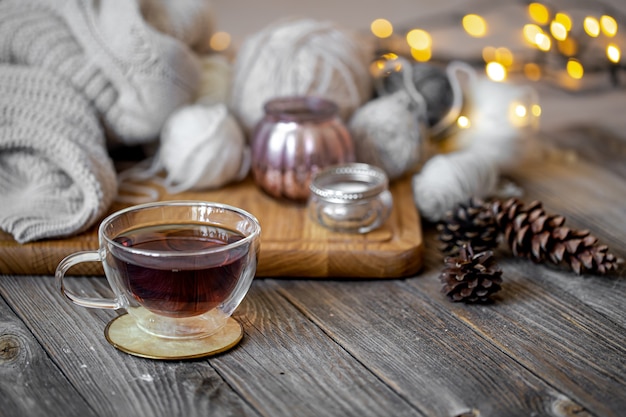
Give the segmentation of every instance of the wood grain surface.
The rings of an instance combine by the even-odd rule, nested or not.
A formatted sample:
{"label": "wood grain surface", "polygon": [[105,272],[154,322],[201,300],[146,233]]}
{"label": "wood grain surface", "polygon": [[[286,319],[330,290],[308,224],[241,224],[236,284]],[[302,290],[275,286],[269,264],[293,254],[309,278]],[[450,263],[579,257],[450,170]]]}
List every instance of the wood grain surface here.
{"label": "wood grain surface", "polygon": [[[288,201],[279,201],[263,193],[250,179],[217,190],[198,192],[191,191],[174,195],[162,194],[162,200],[199,200],[220,202],[242,208],[256,216],[261,224],[261,247],[257,275],[261,277],[356,277],[395,278],[413,275],[421,269],[423,244],[420,218],[413,201],[409,177],[391,184],[391,189],[394,199],[394,207],[389,218],[382,227],[366,234],[353,234],[333,232],[319,225],[308,216],[306,206]],[[53,275],[59,262],[66,256],[77,251],[94,250],[98,248],[97,225],[87,232],[64,239],[53,239],[20,245],[8,233],[0,232],[0,273]],[[81,263],[68,272],[73,275],[103,275],[103,269],[99,263]],[[118,204],[111,208],[111,212],[124,207]]]}

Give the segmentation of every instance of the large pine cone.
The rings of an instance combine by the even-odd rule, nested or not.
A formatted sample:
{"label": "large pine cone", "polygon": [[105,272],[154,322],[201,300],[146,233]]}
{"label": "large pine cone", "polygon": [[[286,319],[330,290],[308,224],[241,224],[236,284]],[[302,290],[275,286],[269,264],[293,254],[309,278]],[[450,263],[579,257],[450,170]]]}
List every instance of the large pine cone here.
{"label": "large pine cone", "polygon": [[495,219],[495,217],[490,209],[491,205],[478,198],[471,198],[467,203],[459,204],[455,209],[448,212],[443,220],[437,224],[438,236],[440,243],[439,249],[446,255],[457,255],[463,245],[470,245],[476,253],[495,248],[498,244],[499,231]]}
{"label": "large pine cone", "polygon": [[445,266],[439,278],[443,285],[441,291],[449,297],[452,301],[457,302],[463,301],[469,303],[485,302],[490,301],[490,297],[501,289],[502,277],[501,279],[502,271],[496,266],[492,251],[485,251],[475,254],[471,246],[465,245],[460,249],[458,256],[453,256],[445,258]]}
{"label": "large pine cone", "polygon": [[526,207],[517,199],[513,198],[503,202],[496,201],[492,205],[492,210],[499,228],[512,252],[516,256],[527,258],[537,263],[548,261],[558,265],[562,262],[567,263],[576,274],[587,272],[603,274],[616,269],[622,261],[609,252],[607,245],[598,245],[598,240],[586,230],[575,230],[564,226],[565,218],[559,215],[547,215],[539,201],[534,201]]}

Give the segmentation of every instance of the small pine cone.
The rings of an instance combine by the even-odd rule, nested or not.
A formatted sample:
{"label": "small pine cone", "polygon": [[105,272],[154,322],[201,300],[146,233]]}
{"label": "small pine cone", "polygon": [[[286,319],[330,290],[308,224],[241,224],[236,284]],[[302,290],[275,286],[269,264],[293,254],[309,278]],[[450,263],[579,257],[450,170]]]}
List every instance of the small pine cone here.
{"label": "small pine cone", "polygon": [[453,256],[445,258],[445,266],[439,278],[443,285],[441,291],[449,297],[452,301],[457,302],[463,301],[469,303],[483,303],[489,301],[491,296],[501,289],[502,277],[501,279],[502,271],[496,266],[492,251],[485,251],[475,254],[471,246],[465,245],[460,249],[458,256]]}
{"label": "small pine cone", "polygon": [[517,256],[527,258],[537,263],[542,263],[548,261],[558,265],[562,262],[567,263],[576,274],[587,272],[603,274],[616,269],[622,261],[609,251],[607,246],[597,244],[598,240],[586,230],[575,230],[564,226],[565,218],[559,215],[547,215],[539,201],[534,201],[526,207],[520,200],[513,198],[503,202],[493,202],[492,208],[497,224],[513,254]]}
{"label": "small pine cone", "polygon": [[457,255],[463,245],[470,245],[475,252],[481,252],[495,248],[498,244],[499,230],[495,221],[495,217],[490,209],[491,205],[477,198],[471,198],[467,203],[458,205],[455,209],[448,212],[443,220],[436,226],[439,233],[438,238],[440,242],[440,250],[447,255]]}

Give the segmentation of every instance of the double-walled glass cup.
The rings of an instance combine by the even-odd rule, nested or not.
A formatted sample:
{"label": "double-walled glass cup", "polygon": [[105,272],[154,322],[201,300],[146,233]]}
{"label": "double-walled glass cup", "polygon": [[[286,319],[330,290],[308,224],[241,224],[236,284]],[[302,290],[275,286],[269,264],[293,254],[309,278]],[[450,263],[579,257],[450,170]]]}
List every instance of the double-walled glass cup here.
{"label": "double-walled glass cup", "polygon": [[[91,308],[124,309],[133,317],[138,327],[146,333],[163,338],[176,339],[190,339],[206,337],[220,330],[246,295],[256,272],[261,227],[255,217],[241,209],[223,204],[199,201],[167,201],[129,207],[107,217],[99,227],[99,249],[95,251],[78,252],[68,256],[57,266],[56,277],[58,287],[65,296],[78,305]],[[69,268],[81,262],[102,262],[108,282],[114,293],[114,298],[87,298],[68,289],[64,284],[64,277]]]}

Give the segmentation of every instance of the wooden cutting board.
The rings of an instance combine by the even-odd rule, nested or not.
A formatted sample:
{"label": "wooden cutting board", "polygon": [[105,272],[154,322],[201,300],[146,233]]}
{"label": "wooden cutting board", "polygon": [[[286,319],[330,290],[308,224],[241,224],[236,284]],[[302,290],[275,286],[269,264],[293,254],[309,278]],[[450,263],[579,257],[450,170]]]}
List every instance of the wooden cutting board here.
{"label": "wooden cutting board", "polygon": [[[420,218],[413,202],[410,178],[392,183],[391,190],[394,197],[394,206],[391,216],[381,228],[364,235],[332,232],[318,225],[307,214],[305,205],[276,200],[262,192],[250,179],[213,191],[189,192],[173,195],[162,194],[162,200],[190,199],[221,202],[239,207],[255,215],[262,227],[260,256],[257,271],[257,277],[360,278],[396,278],[414,275],[421,269],[423,242]],[[64,257],[73,252],[98,249],[97,225],[86,232],[66,239],[53,239],[20,245],[8,234],[0,231],[0,273],[29,275],[53,275],[58,264]],[[103,275],[100,263],[81,263],[68,272],[73,275]],[[111,212],[125,207],[117,204],[111,208]]]}

